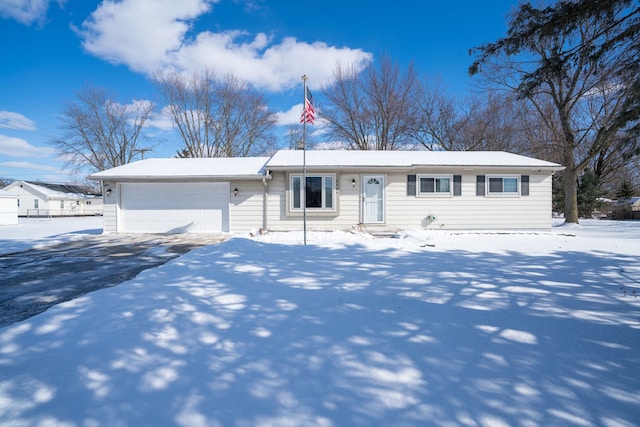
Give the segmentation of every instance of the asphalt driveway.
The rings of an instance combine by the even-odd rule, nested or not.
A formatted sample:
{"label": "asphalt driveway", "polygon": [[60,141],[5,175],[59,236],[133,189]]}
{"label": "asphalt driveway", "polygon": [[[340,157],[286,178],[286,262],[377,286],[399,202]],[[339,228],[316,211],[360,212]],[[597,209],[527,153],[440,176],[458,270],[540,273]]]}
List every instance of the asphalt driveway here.
{"label": "asphalt driveway", "polygon": [[191,234],[169,235],[118,235],[89,236],[85,239],[42,248],[0,255],[0,327],[23,320],[42,312],[54,305],[102,288],[114,286],[133,278],[142,271],[159,265],[199,247],[220,242],[226,238],[222,235],[205,235]]}

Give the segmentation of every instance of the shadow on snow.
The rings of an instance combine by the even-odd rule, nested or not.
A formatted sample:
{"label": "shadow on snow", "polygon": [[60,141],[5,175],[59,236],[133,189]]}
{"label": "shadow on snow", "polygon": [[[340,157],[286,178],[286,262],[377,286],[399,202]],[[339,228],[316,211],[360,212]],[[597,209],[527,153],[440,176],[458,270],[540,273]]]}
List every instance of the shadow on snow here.
{"label": "shadow on snow", "polygon": [[537,256],[513,252],[504,254],[419,250],[410,253],[391,249],[374,251],[358,245],[328,248],[260,243],[234,238],[225,243],[197,250],[115,288],[105,289],[61,305],[35,318],[0,330],[0,418],[30,425],[47,422],[69,425],[299,426],[530,425],[634,425],[640,412],[640,374],[640,300],[624,294],[622,288],[637,284],[638,259],[605,253],[567,253]]}

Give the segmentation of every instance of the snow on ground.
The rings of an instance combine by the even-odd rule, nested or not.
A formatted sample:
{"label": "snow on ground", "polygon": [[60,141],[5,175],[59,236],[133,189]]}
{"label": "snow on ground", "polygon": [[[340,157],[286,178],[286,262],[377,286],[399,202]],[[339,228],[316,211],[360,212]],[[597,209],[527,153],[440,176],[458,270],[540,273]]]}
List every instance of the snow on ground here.
{"label": "snow on ground", "polygon": [[61,243],[69,241],[82,239],[87,235],[103,234],[103,218],[99,216],[90,217],[35,218],[19,218],[18,225],[0,226],[0,255]]}
{"label": "snow on ground", "polygon": [[421,231],[401,233],[390,239],[354,233],[309,233],[307,246],[301,245],[302,233],[273,233],[262,236],[233,238],[221,244],[200,248],[114,288],[104,289],[57,306],[26,321],[0,329],[0,426],[333,426],[638,426],[640,418],[640,299],[632,293],[640,290],[640,222],[586,221],[580,226],[555,226],[551,231],[523,233]]}

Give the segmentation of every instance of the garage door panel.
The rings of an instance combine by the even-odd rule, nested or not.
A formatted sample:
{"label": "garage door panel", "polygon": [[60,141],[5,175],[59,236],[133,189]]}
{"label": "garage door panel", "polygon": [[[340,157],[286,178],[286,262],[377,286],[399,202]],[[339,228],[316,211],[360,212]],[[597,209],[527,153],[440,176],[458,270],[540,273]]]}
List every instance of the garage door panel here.
{"label": "garage door panel", "polygon": [[184,232],[199,233],[229,231],[229,183],[223,183],[127,183],[121,184],[121,224],[120,231],[125,232],[162,233],[180,233]]}

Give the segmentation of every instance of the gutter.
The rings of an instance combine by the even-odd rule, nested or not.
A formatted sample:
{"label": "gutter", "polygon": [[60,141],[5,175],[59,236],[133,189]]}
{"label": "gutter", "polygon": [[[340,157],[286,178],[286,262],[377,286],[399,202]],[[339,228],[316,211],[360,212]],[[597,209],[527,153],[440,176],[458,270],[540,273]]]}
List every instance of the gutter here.
{"label": "gutter", "polygon": [[125,175],[104,175],[100,176],[90,175],[88,178],[92,180],[99,181],[135,182],[197,182],[228,181],[243,181],[266,180],[272,179],[270,175],[257,174],[255,175],[212,175],[208,176],[198,175],[178,175],[168,176],[146,175],[135,176]]}

